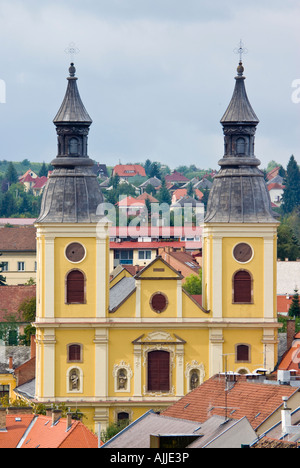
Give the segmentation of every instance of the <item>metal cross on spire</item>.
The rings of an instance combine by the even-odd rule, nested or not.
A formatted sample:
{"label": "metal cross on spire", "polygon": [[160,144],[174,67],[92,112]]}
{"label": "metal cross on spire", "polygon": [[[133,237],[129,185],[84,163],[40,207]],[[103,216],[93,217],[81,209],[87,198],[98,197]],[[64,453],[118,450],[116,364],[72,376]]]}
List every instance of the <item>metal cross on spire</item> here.
{"label": "metal cross on spire", "polygon": [[244,43],[240,39],[239,47],[234,49],[234,53],[239,54],[240,58],[240,62],[242,62],[242,58],[243,54],[247,54],[249,50],[244,47]]}
{"label": "metal cross on spire", "polygon": [[74,42],[71,42],[67,48],[65,49],[65,53],[69,55],[70,57],[71,62],[74,62],[74,56],[80,52],[80,51],[76,46]]}

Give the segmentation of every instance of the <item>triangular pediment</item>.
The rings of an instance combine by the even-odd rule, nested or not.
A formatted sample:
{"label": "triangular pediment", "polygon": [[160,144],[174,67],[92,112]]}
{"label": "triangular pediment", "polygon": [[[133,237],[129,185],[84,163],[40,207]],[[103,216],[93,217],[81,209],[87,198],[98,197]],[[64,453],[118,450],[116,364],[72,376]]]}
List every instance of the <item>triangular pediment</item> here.
{"label": "triangular pediment", "polygon": [[182,275],[159,256],[139,273],[134,277],[138,280],[149,279],[162,279],[160,280],[169,279],[179,280],[183,279]]}

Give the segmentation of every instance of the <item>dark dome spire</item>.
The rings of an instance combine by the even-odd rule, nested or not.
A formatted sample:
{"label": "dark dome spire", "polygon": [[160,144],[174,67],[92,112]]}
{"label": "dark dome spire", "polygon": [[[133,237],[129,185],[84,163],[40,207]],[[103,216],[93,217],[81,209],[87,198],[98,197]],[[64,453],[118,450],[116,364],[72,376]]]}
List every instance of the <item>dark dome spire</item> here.
{"label": "dark dome spire", "polygon": [[271,201],[264,178],[264,173],[257,168],[261,164],[254,154],[254,150],[256,127],[259,121],[248,99],[244,82],[245,78],[243,75],[244,69],[241,60],[238,67],[238,74],[235,78],[236,82],[234,92],[229,105],[221,121],[223,128],[225,154],[219,162],[221,169],[215,177],[208,201],[205,223],[267,223],[276,222],[271,206]]}
{"label": "dark dome spire", "polygon": [[69,70],[68,85],[64,100],[54,120],[58,139],[58,155],[51,163],[54,167],[44,191],[40,215],[36,223],[92,223],[97,222],[99,218],[96,214],[98,205],[103,203],[103,196],[96,176],[91,169],[94,163],[87,154],[87,146],[89,130],[92,121],[81,100],[77,86],[76,69],[72,62]]}
{"label": "dark dome spire", "polygon": [[241,60],[237,69],[238,75],[235,77],[236,83],[232,98],[228,107],[221,120],[221,124],[234,123],[249,123],[258,124],[259,120],[256,115],[248,99],[245,87],[245,79],[247,79],[243,76],[244,68]]}
{"label": "dark dome spire", "polygon": [[92,120],[85,108],[83,104],[78,90],[77,83],[78,78],[75,77],[76,69],[72,62],[69,69],[68,85],[64,100],[58,112],[53,121],[56,124],[68,122],[66,123],[82,123],[91,124]]}

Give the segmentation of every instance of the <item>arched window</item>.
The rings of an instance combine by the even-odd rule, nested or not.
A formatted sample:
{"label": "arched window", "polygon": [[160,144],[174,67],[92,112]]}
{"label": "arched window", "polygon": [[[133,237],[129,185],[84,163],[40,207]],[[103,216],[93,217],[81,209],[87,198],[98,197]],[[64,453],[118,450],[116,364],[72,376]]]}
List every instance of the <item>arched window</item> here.
{"label": "arched window", "polygon": [[66,302],[69,304],[85,304],[85,279],[84,275],[81,271],[77,270],[73,270],[67,275],[66,286]]}
{"label": "arched window", "polygon": [[79,151],[79,143],[77,139],[78,138],[71,138],[69,142],[69,154],[72,155],[78,155]]}
{"label": "arched window", "polygon": [[250,349],[248,345],[241,344],[236,346],[236,362],[250,362]]}
{"label": "arched window", "polygon": [[170,392],[170,356],[169,352],[165,351],[152,351],[148,353],[148,391],[161,392]]}
{"label": "arched window", "polygon": [[79,344],[73,344],[68,346],[68,362],[81,362],[82,360],[82,346]]}
{"label": "arched window", "polygon": [[245,139],[243,138],[238,138],[236,142],[236,153],[239,154],[245,154]]}
{"label": "arched window", "polygon": [[239,270],[241,271],[236,272],[233,278],[233,303],[252,303],[252,278],[249,272],[243,270]]}

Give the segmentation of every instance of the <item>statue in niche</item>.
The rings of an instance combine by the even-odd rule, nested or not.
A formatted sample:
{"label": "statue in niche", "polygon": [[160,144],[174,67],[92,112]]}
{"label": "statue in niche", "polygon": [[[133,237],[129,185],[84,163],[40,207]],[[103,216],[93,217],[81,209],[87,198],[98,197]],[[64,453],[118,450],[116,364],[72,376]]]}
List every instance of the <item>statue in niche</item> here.
{"label": "statue in niche", "polygon": [[79,371],[76,369],[72,369],[72,370],[70,373],[70,391],[75,391],[80,389],[80,382]]}
{"label": "statue in niche", "polygon": [[190,382],[190,389],[192,390],[196,389],[199,385],[199,375],[197,371],[195,370],[194,369],[191,373]]}
{"label": "statue in niche", "polygon": [[127,388],[127,371],[124,369],[120,369],[118,373],[117,386],[118,384],[118,390],[126,390]]}

